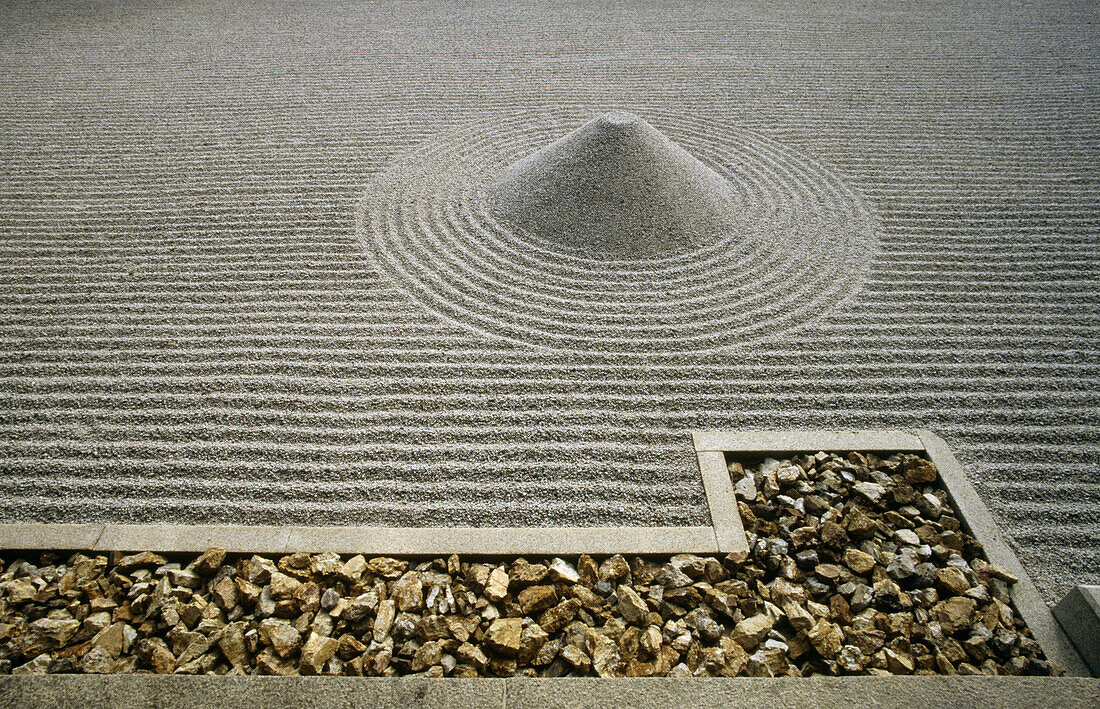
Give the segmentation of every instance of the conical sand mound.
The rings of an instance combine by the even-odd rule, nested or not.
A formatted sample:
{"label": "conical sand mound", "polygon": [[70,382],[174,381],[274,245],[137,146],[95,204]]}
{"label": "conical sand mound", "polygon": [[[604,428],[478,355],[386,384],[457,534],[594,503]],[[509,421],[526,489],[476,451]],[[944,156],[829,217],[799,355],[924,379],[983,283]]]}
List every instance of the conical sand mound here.
{"label": "conical sand mound", "polygon": [[735,220],[732,194],[725,180],[638,116],[623,112],[612,112],[596,118],[558,140],[509,166],[491,185],[487,194],[491,211],[498,218],[567,246],[586,250],[591,256],[621,259],[656,258],[713,243],[716,237],[729,232]]}
{"label": "conical sand mound", "polygon": [[[518,113],[446,133],[391,166],[369,186],[360,204],[359,239],[375,261],[378,275],[445,322],[484,336],[566,353],[648,358],[690,356],[769,341],[824,316],[860,288],[876,248],[875,219],[856,193],[816,162],[760,134],[676,115],[660,115],[658,125],[683,146],[677,147],[653,127],[630,114],[610,114],[594,120],[565,109],[559,114],[542,110]],[[706,167],[692,155],[707,156]]]}

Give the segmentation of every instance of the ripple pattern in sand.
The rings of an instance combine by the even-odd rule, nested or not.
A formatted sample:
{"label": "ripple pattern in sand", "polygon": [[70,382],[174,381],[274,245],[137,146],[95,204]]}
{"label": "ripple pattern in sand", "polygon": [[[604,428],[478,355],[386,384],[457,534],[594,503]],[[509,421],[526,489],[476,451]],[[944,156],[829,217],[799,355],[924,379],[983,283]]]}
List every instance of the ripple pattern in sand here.
{"label": "ripple pattern in sand", "polygon": [[581,124],[586,116],[521,113],[495,123],[471,125],[439,137],[393,165],[366,190],[359,213],[359,239],[385,275],[406,295],[442,318],[496,338],[555,349],[630,354],[702,352],[755,343],[808,324],[857,292],[875,249],[875,218],[863,200],[824,166],[756,133],[660,113],[644,117],[730,183],[740,207],[735,229],[705,248],[645,260],[606,260],[496,221],[486,207],[485,185],[505,167]]}

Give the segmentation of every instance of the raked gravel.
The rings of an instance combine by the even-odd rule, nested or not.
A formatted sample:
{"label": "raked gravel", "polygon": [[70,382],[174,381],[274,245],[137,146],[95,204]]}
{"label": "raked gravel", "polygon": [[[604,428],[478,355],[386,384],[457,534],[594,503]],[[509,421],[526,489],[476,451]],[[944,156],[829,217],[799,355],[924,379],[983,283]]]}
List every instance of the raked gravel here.
{"label": "raked gravel", "polygon": [[[930,428],[946,438],[1048,603],[1079,582],[1100,583],[1100,442],[1095,433],[1100,400],[1098,289],[1100,75],[1096,1],[841,3],[304,3],[81,4],[53,0],[0,5],[0,334],[0,521],[317,525],[694,525],[708,522],[689,431],[760,428]],[[712,168],[730,154],[756,155],[743,178],[816,208],[807,190],[828,183],[836,201],[875,215],[874,246],[800,275],[751,268],[739,282],[747,296],[759,284],[817,293],[858,293],[845,303],[824,296],[814,318],[787,315],[791,328],[729,337],[727,351],[698,354],[688,345],[642,358],[538,347],[516,331],[510,340],[473,331],[470,318],[445,320],[379,273],[357,235],[356,210],[366,190],[390,169],[423,159],[427,147],[516,122],[530,152],[611,109],[636,113]],[[687,334],[722,337],[711,317],[666,334],[665,351]],[[430,216],[462,227],[464,214]]]}

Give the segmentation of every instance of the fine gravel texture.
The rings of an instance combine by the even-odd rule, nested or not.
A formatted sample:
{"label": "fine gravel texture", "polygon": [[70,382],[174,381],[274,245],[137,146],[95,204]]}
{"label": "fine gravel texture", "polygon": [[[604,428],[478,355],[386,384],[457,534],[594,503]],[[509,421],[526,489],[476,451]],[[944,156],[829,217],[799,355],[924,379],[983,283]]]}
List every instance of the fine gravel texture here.
{"label": "fine gravel texture", "polygon": [[510,166],[489,188],[488,201],[492,215],[551,240],[574,248],[595,259],[657,259],[708,245],[735,230],[737,205],[730,183],[636,115],[618,110],[596,117],[565,136]]}
{"label": "fine gravel texture", "polygon": [[[945,437],[1049,603],[1076,582],[1100,583],[1100,327],[1098,9],[1096,2],[1004,3],[961,3],[412,3],[142,3],[8,2],[0,10],[0,416],[0,522],[479,525],[694,525],[708,522],[689,431],[746,428],[928,428]],[[811,240],[811,257],[779,247],[756,269],[734,248],[653,268],[656,291],[638,273],[606,267],[594,285],[586,262],[549,260],[534,247],[505,262],[492,219],[442,187],[477,183],[612,109],[634,112],[721,176],[797,216],[851,215],[837,253]],[[434,147],[448,152],[440,169],[482,168],[466,182],[428,171],[403,209],[418,228],[363,238],[355,220],[366,193],[430,160]],[[567,311],[588,308],[584,343],[571,342]],[[662,312],[647,295],[663,289],[685,306]],[[452,211],[407,211],[429,197]],[[638,294],[625,301],[594,298],[599,290]],[[624,334],[599,328],[619,316]],[[617,301],[655,309],[614,311]],[[565,297],[562,283],[589,281]],[[685,313],[679,328],[661,314]],[[504,241],[513,251],[539,243]]]}
{"label": "fine gravel texture", "polygon": [[274,560],[260,556],[228,558],[223,548],[211,548],[185,565],[148,552],[91,557],[78,553],[59,565],[53,552],[42,554],[39,566],[14,558],[0,572],[0,674],[73,673],[241,674],[465,677],[494,676],[777,676],[927,674],[1059,675],[1012,607],[1008,586],[1018,579],[984,559],[980,544],[964,531],[931,462],[914,455],[821,454],[765,461],[747,470],[736,461],[728,467],[746,502],[739,502],[753,543],[751,551],[719,557],[680,554],[667,557],[469,560],[458,556],[421,560],[297,553]]}

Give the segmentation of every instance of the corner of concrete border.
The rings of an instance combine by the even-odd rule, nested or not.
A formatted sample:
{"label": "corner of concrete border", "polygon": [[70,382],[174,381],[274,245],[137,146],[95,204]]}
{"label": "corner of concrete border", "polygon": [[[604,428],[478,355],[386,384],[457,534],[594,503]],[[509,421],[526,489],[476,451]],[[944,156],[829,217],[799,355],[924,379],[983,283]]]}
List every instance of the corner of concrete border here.
{"label": "corner of concrete border", "polygon": [[929,457],[936,466],[949,496],[959,512],[971,535],[981,543],[989,561],[1008,570],[1019,580],[1009,588],[1016,608],[1044,650],[1049,660],[1062,667],[1069,675],[1090,677],[1091,673],[1072,642],[1062,629],[1012,549],[1002,535],[995,522],[948,445],[942,438],[928,430],[919,430],[918,434]]}
{"label": "corner of concrete border", "polygon": [[[768,454],[855,450],[925,453],[938,468],[943,485],[969,531],[983,546],[990,561],[1008,570],[1020,580],[1009,589],[1015,606],[1050,660],[1064,669],[1071,676],[1090,677],[1091,673],[1073,644],[1057,622],[1011,548],[1005,541],[988,510],[978,495],[946,441],[929,430],[920,429],[913,431],[891,430],[867,431],[813,430],[751,431],[699,431],[692,434],[702,469],[705,455],[746,454]],[[732,508],[740,525],[740,516],[734,500]],[[707,462],[710,467],[717,467],[715,462]]]}

